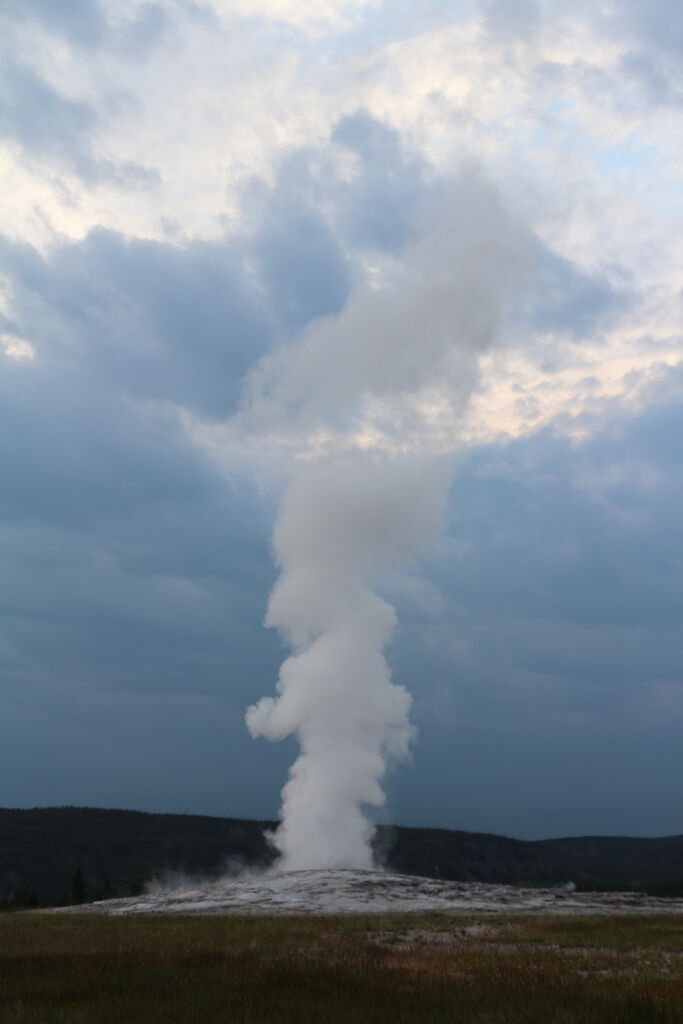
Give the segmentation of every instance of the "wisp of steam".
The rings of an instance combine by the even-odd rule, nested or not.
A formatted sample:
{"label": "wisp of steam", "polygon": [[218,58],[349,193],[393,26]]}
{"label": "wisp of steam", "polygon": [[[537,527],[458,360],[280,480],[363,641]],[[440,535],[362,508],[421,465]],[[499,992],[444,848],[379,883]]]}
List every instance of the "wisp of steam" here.
{"label": "wisp of steam", "polygon": [[478,380],[479,360],[497,338],[502,306],[525,264],[527,237],[504,208],[496,190],[474,166],[467,168],[425,213],[415,239],[379,284],[356,289],[339,315],[315,321],[298,340],[265,357],[247,382],[242,415],[245,428],[296,455],[274,531],[274,549],[280,574],[269,601],[265,625],[277,628],[293,652],[281,666],[275,697],[264,697],[246,712],[250,734],[275,740],[295,734],[301,747],[283,791],[281,823],[273,838],[284,868],[372,867],[372,827],[364,810],[384,804],[382,781],[389,758],[405,758],[415,731],[409,720],[411,699],[405,688],[393,682],[384,651],[397,625],[395,611],[372,587],[383,568],[423,550],[442,529],[458,421]]}

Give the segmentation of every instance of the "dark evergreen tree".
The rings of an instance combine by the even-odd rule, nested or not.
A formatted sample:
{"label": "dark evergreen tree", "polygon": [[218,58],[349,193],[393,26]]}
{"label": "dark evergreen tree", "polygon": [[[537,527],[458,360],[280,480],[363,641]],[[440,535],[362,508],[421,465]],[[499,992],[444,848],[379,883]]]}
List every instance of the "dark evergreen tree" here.
{"label": "dark evergreen tree", "polygon": [[74,874],[72,885],[72,904],[80,904],[85,902],[87,894],[87,888],[84,877],[79,867]]}
{"label": "dark evergreen tree", "polygon": [[96,900],[106,900],[114,898],[115,894],[113,887],[108,877],[105,878],[98,890],[95,897]]}
{"label": "dark evergreen tree", "polygon": [[25,886],[18,886],[12,893],[8,899],[4,901],[2,909],[17,910],[32,909],[40,906],[40,900],[35,889]]}

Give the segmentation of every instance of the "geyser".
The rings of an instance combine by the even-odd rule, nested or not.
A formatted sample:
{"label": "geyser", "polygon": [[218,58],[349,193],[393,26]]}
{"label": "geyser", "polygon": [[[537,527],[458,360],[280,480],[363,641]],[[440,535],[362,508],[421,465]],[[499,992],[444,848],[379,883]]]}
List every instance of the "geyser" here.
{"label": "geyser", "polygon": [[372,827],[362,811],[385,801],[381,783],[388,759],[405,757],[414,730],[409,721],[410,695],[393,681],[383,652],[397,624],[394,609],[372,589],[379,573],[393,561],[416,555],[441,529],[459,420],[478,379],[479,358],[495,340],[503,301],[519,277],[526,256],[527,236],[504,210],[496,190],[471,166],[422,216],[419,237],[385,273],[381,285],[356,289],[339,315],[315,321],[300,339],[263,358],[248,380],[239,426],[285,453],[294,452],[291,474],[274,531],[274,551],[281,572],[269,601],[265,625],[277,627],[293,651],[280,670],[276,697],[265,697],[246,712],[250,734],[276,740],[295,733],[302,748],[283,791],[282,821],[274,837],[285,868],[370,867]]}
{"label": "geyser", "polygon": [[283,792],[282,824],[275,837],[286,867],[370,867],[371,826],[361,811],[364,804],[379,806],[385,800],[380,784],[388,756],[404,758],[414,731],[408,720],[411,698],[404,688],[393,683],[383,651],[397,623],[394,609],[371,589],[367,580],[387,563],[422,546],[440,527],[448,476],[442,463],[405,458],[392,461],[348,461],[318,466],[295,478],[286,494],[273,538],[281,575],[269,601],[266,623],[279,629],[294,651],[281,667],[277,698],[265,697],[246,713],[250,733],[276,739],[296,732],[302,749]]}

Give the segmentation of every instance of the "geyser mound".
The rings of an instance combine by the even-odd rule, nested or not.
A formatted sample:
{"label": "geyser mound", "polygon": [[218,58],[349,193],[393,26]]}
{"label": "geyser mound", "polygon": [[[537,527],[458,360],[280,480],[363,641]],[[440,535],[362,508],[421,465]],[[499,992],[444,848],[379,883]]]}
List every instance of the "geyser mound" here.
{"label": "geyser mound", "polygon": [[452,881],[391,873],[378,870],[315,869],[296,871],[273,870],[209,883],[188,883],[173,891],[57,909],[52,912],[92,913],[114,915],[157,914],[252,914],[267,915],[349,913],[371,914],[440,911],[456,914],[513,912],[577,914],[582,913],[683,913],[683,900],[654,898],[638,893],[578,893],[570,887],[530,888],[491,884]]}

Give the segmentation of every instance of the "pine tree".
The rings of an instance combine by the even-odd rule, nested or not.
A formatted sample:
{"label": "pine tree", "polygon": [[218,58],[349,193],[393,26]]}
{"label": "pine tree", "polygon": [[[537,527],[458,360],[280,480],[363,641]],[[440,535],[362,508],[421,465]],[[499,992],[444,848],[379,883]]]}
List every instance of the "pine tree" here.
{"label": "pine tree", "polygon": [[87,892],[87,888],[84,877],[79,867],[74,874],[72,885],[72,903],[77,904],[85,903]]}

